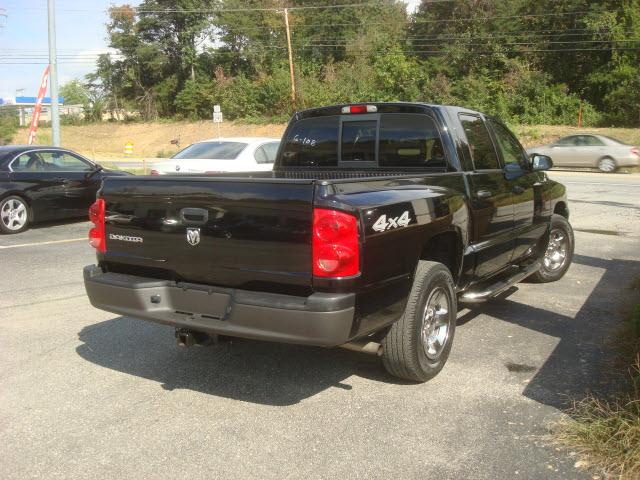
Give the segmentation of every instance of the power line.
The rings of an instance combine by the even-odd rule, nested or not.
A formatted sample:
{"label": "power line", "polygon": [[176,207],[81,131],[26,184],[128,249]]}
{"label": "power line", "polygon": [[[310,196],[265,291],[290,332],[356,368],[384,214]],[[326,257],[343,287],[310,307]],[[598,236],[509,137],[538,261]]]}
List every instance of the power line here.
{"label": "power line", "polygon": [[[592,36],[612,35],[614,32],[597,32],[591,29],[579,29],[586,33],[567,33],[563,30],[536,30],[518,33],[514,32],[497,32],[490,35],[412,35],[401,37],[409,41],[418,40],[418,41],[437,40],[476,40],[502,38],[517,39],[521,38],[548,37],[572,37],[594,35]],[[2,52],[24,52],[24,54],[37,53],[46,53],[48,49],[40,48],[3,48]],[[118,48],[117,51],[107,51],[85,54],[98,56],[105,55],[110,55],[112,56],[123,55],[119,52],[126,52],[135,51],[137,47],[129,48]],[[345,37],[323,37],[315,37],[313,41],[318,41],[335,42],[339,44],[354,41],[353,38],[345,39]],[[87,49],[75,48],[63,48],[57,50],[60,52],[85,52]],[[622,31],[615,34],[635,34],[635,31]],[[539,32],[563,32],[561,33],[537,33]],[[566,43],[565,40],[560,43]],[[259,42],[252,42],[255,44]]]}
{"label": "power line", "polygon": [[[271,12],[278,13],[283,11],[284,7],[258,7],[236,8],[205,8],[195,9],[165,8],[159,9],[140,7],[132,7],[131,6],[113,6],[106,11],[101,9],[76,8],[66,9],[57,9],[58,12],[71,13],[94,13],[98,11],[106,12],[116,10],[132,10],[138,13],[223,13],[229,12],[231,13],[238,12]],[[364,2],[337,4],[297,6],[287,7],[289,11],[308,10],[332,9],[351,8],[374,7],[388,7],[393,8],[396,4],[387,4],[381,1],[375,2]],[[14,8],[18,10],[44,10],[40,7],[28,7],[8,5],[9,8]],[[432,4],[453,2],[458,0],[423,0],[423,3],[427,3]]]}
{"label": "power line", "polygon": [[[613,47],[609,48],[566,48],[513,50],[502,52],[475,51],[459,52],[452,53],[451,51],[441,50],[415,49],[400,50],[406,54],[424,54],[454,56],[467,56],[480,55],[484,56],[507,55],[523,55],[533,53],[540,53],[544,52],[551,53],[574,52],[600,52],[623,51],[640,51],[640,47]],[[37,65],[47,64],[47,61],[7,61],[4,59],[0,59],[0,65],[28,65],[32,64]],[[379,54],[385,52],[369,52],[362,49],[358,52],[350,52],[348,56],[369,56],[375,53]],[[69,61],[58,62],[68,64],[89,65],[93,62],[87,61]],[[232,54],[241,55],[241,52],[220,52],[220,54]]]}
{"label": "power line", "polygon": [[[507,45],[536,45],[541,43],[546,44],[565,44],[569,45],[574,44],[593,43],[597,44],[614,43],[619,43],[640,42],[640,38],[634,38],[636,39],[613,40],[589,40],[567,41],[556,41],[534,42],[507,42],[497,43],[498,46]],[[306,44],[301,46],[300,48],[329,47],[348,47],[352,44],[346,43],[342,43],[338,44]],[[449,44],[449,46],[471,46],[486,45],[486,43],[471,43],[459,42],[461,43]],[[430,42],[426,43],[411,43],[412,46],[420,47],[421,46],[439,46],[443,43],[435,43]]]}

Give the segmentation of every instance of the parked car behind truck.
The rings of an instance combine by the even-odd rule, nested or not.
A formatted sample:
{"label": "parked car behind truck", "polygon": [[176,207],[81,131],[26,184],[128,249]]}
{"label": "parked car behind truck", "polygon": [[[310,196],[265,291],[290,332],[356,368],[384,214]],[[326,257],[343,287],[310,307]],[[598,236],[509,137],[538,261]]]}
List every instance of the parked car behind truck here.
{"label": "parked car behind truck", "polygon": [[297,112],[286,129],[273,171],[211,176],[107,178],[91,211],[91,242],[97,251],[97,263],[84,269],[85,288],[94,307],[175,327],[179,343],[192,344],[208,334],[331,347],[339,346],[379,354],[391,375],[423,382],[440,372],[448,357],[454,336],[458,302],[474,304],[492,298],[526,277],[542,283],[561,279],[571,263],[574,244],[565,189],[543,172],[552,166],[549,157],[535,155],[530,159],[513,134],[497,119],[467,109],[414,103],[376,103],[359,105],[341,105]]}
{"label": "parked car behind truck", "polygon": [[275,138],[251,137],[232,137],[206,140],[192,144],[178,152],[169,160],[155,164],[150,173],[154,175],[195,173],[204,173],[208,174],[228,172],[244,172],[272,170],[280,140]]}
{"label": "parked car behind truck", "polygon": [[87,208],[95,201],[97,191],[104,177],[131,175],[126,172],[108,170],[77,153],[63,148],[48,146],[22,145],[0,146],[0,234],[16,234],[25,231],[35,222],[64,219],[85,216]]}

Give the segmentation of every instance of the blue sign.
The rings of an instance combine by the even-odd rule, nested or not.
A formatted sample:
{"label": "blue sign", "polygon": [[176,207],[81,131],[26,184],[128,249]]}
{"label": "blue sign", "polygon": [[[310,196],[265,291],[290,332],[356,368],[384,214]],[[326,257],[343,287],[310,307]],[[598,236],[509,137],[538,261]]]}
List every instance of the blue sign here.
{"label": "blue sign", "polygon": [[[15,96],[15,104],[30,104],[35,105],[37,97],[19,96]],[[42,103],[43,105],[47,104],[51,105],[51,97],[47,97],[45,96]],[[64,98],[60,96],[58,98],[58,104],[64,104]]]}

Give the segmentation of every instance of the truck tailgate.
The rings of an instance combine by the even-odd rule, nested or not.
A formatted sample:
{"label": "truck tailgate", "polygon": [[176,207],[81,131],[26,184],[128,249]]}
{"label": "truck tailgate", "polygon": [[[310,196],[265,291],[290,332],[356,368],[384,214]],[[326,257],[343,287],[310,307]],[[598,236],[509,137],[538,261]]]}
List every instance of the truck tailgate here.
{"label": "truck tailgate", "polygon": [[111,271],[123,273],[144,272],[145,276],[251,290],[281,290],[284,284],[293,293],[299,288],[302,295],[311,288],[311,237],[314,184],[311,180],[258,179],[202,177],[127,177],[123,179],[111,177],[105,180],[100,194],[106,203],[106,250],[102,263]]}

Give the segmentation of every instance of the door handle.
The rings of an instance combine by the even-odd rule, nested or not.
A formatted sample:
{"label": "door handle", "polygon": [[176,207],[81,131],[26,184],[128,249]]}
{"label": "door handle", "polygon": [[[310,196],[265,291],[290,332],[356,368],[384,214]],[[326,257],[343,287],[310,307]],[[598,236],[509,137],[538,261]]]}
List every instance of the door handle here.
{"label": "door handle", "polygon": [[183,208],[180,212],[180,217],[183,222],[187,224],[191,224],[200,225],[206,224],[208,220],[208,210],[201,208]]}
{"label": "door handle", "polygon": [[523,187],[519,185],[517,185],[513,187],[512,192],[515,194],[523,194],[526,189]]}
{"label": "door handle", "polygon": [[71,183],[71,180],[61,177],[57,177],[59,178],[55,178],[54,181],[59,182],[60,182],[64,185],[67,185]]}
{"label": "door handle", "polygon": [[483,190],[478,190],[476,193],[477,198],[480,199],[486,199],[492,197],[492,192],[488,190]]}

